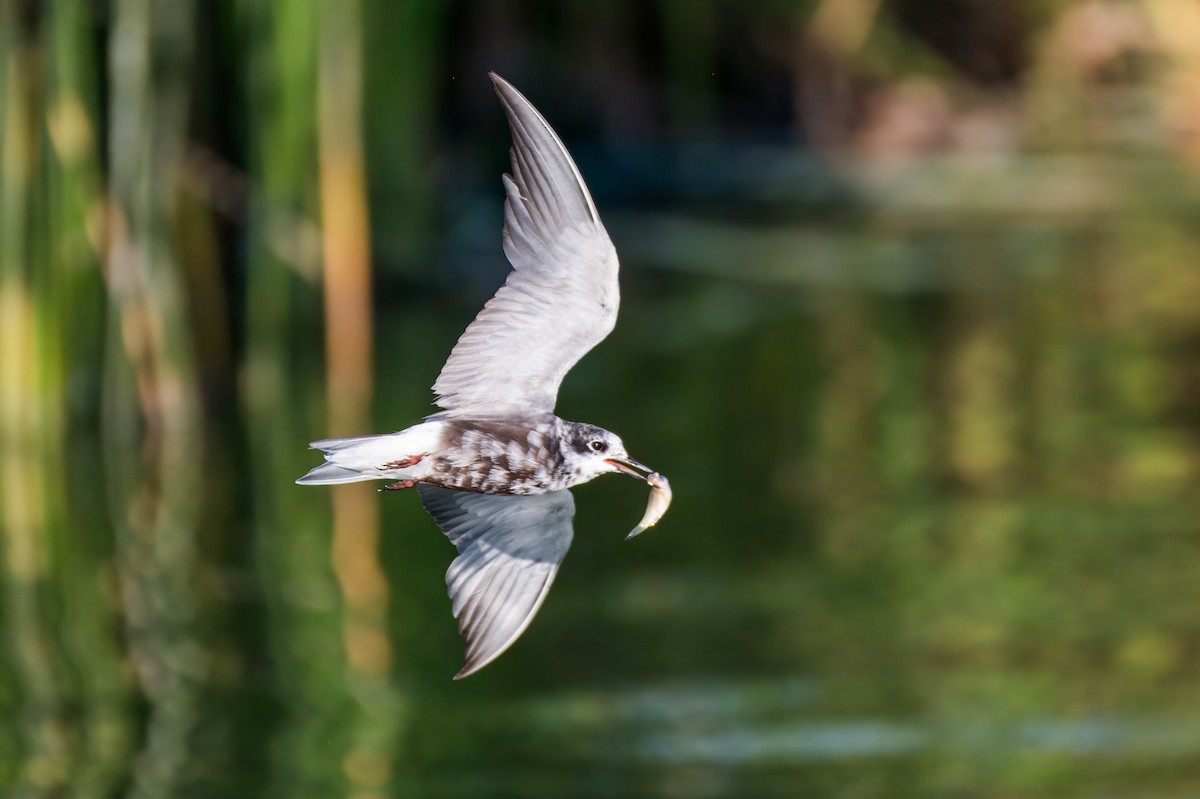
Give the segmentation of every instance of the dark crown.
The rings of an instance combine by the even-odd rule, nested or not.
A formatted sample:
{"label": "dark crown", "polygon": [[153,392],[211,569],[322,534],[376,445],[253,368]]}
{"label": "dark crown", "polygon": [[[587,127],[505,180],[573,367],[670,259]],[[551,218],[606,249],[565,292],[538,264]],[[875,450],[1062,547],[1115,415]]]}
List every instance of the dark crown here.
{"label": "dark crown", "polygon": [[597,440],[608,442],[609,435],[607,431],[594,425],[583,423],[572,423],[572,427],[568,438],[571,448],[580,454],[587,454],[591,452],[590,442]]}

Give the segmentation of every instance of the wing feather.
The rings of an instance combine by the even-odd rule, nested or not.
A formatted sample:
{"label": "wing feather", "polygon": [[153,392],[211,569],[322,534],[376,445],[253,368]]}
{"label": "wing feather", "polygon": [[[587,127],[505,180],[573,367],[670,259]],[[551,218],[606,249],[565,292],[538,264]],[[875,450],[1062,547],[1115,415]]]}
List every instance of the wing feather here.
{"label": "wing feather", "polygon": [[511,175],[504,176],[505,204],[504,250],[513,268],[504,284],[460,337],[433,387],[438,405],[450,416],[488,416],[552,412],[562,379],[572,366],[614,328],[619,302],[618,259],[582,177],[558,136],[534,107],[505,80],[491,75],[513,135]]}
{"label": "wing feather", "polygon": [[423,506],[460,553],[447,570],[446,579],[453,612],[465,643],[464,664],[455,679],[468,676],[497,658],[523,633],[542,604],[573,538],[574,502],[568,490],[521,496],[500,496],[457,491],[426,484],[417,485]]}

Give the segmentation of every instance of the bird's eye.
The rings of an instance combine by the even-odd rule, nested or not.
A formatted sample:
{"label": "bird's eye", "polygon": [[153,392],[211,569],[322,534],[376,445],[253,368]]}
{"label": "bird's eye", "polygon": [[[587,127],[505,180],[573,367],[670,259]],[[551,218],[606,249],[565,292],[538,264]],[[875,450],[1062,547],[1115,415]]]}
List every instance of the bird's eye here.
{"label": "bird's eye", "polygon": [[608,444],[601,440],[594,440],[590,442],[591,449],[596,452],[605,452],[608,448]]}

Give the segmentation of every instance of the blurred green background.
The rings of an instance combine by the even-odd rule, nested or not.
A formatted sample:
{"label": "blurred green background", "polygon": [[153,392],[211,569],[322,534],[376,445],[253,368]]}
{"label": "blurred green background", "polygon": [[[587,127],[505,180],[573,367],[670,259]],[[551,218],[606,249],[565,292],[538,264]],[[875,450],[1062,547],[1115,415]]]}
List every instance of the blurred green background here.
{"label": "blurred green background", "polygon": [[[1200,779],[1200,6],[1187,0],[894,0],[566,2],[391,0],[0,0],[0,709],[0,783],[12,797],[1027,797],[1196,796]],[[567,378],[558,412],[617,430],[635,456],[673,478],[675,506],[654,531],[624,544],[646,501],[645,487],[612,477],[577,489],[576,543],[540,616],[512,650],[476,677],[453,683],[461,651],[441,577],[453,551],[409,493],[301,488],[291,482],[318,461],[305,443],[320,436],[398,430],[431,411],[429,387],[455,339],[508,270],[499,245],[509,134],[485,72],[504,74],[544,112],[579,161],[624,262],[618,329]]]}

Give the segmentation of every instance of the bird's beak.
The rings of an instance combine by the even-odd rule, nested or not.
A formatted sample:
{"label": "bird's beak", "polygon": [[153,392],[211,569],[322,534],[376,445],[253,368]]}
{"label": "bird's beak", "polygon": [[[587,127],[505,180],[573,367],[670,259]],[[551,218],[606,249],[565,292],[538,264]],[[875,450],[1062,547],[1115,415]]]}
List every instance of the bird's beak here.
{"label": "bird's beak", "polygon": [[606,462],[614,466],[621,472],[641,480],[645,480],[647,475],[654,471],[650,468],[630,458],[626,457],[624,458],[607,458]]}

